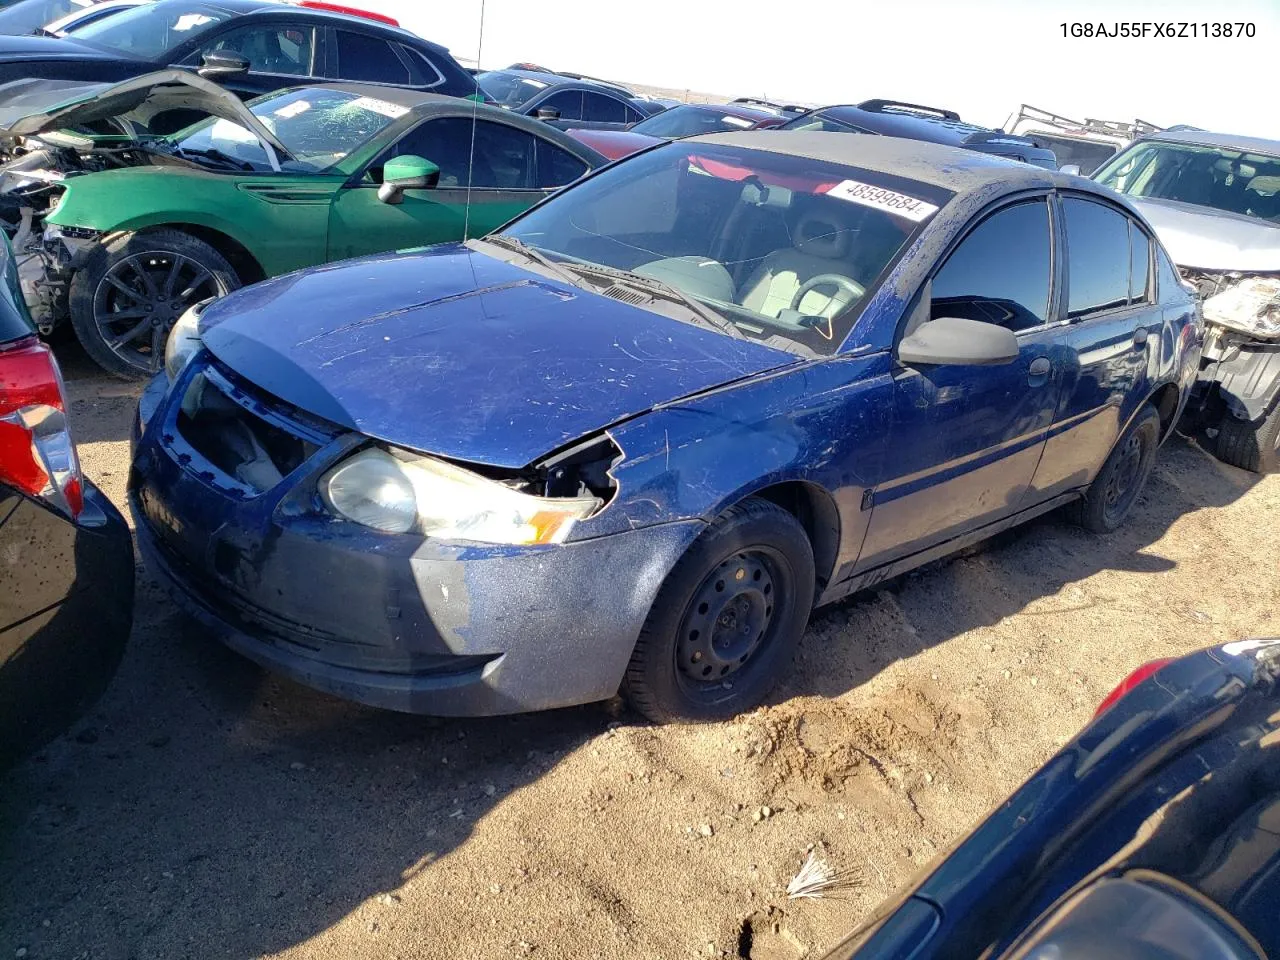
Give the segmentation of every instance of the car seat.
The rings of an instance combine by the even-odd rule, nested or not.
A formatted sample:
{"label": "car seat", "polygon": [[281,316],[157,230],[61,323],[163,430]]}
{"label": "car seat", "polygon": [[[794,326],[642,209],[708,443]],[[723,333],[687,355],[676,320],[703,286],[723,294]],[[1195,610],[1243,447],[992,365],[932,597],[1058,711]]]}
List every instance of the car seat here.
{"label": "car seat", "polygon": [[[820,210],[801,214],[792,228],[793,247],[776,250],[765,256],[761,264],[743,285],[737,302],[764,317],[777,318],[785,311],[794,310],[803,316],[818,316],[830,319],[861,296],[863,287],[848,276],[850,255],[856,233],[829,210]],[[840,277],[845,283],[832,282],[804,294],[801,302],[794,303],[797,294],[805,284],[821,276]]]}

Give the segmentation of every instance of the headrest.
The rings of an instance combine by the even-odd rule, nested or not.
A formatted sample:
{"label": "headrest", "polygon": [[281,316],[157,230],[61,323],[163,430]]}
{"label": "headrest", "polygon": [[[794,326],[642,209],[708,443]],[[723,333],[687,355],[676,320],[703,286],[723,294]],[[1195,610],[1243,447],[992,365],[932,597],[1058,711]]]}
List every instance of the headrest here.
{"label": "headrest", "polygon": [[849,253],[852,243],[852,231],[847,227],[837,222],[835,218],[821,213],[807,213],[800,218],[795,227],[793,239],[796,248],[805,254],[830,259],[844,259]]}

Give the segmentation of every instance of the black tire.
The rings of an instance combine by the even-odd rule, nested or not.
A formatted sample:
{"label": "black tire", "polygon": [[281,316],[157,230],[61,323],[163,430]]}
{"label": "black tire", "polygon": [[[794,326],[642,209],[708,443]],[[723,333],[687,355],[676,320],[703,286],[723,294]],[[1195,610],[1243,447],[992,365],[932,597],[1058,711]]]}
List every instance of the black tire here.
{"label": "black tire", "polygon": [[210,297],[224,295],[242,286],[236,271],[216,249],[199,239],[175,228],[124,235],[94,249],[83,266],[73,275],[69,292],[69,313],[76,335],[90,357],[109,373],[124,379],[141,379],[152,375],[163,367],[164,344],[169,329],[188,307]]}
{"label": "black tire", "polygon": [[703,532],[668,575],[643,626],[623,682],[622,693],[636,710],[654,722],[721,720],[761,703],[790,663],[815,602],[815,574],[812,548],[804,529],[790,513],[770,501],[752,497],[726,511]]}
{"label": "black tire", "polygon": [[1220,424],[1216,447],[1216,456],[1224,462],[1256,473],[1265,474],[1280,471],[1280,402],[1260,421],[1242,421],[1228,414]]}
{"label": "black tire", "polygon": [[1161,422],[1158,412],[1149,403],[1139,411],[1115,445],[1108,458],[1086,492],[1078,508],[1077,520],[1085,529],[1098,534],[1109,533],[1119,528],[1126,519],[1143,488],[1154,465],[1156,452],[1159,446]]}

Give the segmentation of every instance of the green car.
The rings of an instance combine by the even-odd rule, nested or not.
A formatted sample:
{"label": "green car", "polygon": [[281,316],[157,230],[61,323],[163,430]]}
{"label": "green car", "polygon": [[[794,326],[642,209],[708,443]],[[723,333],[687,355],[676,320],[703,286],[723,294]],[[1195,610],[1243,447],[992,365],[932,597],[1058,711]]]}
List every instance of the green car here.
{"label": "green car", "polygon": [[[145,376],[161,367],[167,331],[189,306],[267,277],[329,261],[483,235],[606,160],[548,124],[474,102],[374,84],[320,84],[279,91],[245,105],[224,89],[183,71],[167,71],[113,85],[93,85],[65,101],[75,84],[29,92],[17,107],[10,98],[0,110],[0,134],[23,141],[27,154],[0,168],[0,200],[35,211],[13,224],[15,245],[32,254],[23,275],[25,295],[45,330],[67,315],[86,350],[107,371],[123,377]],[[161,138],[146,134],[146,116],[178,106],[199,110],[210,118],[177,134]],[[31,99],[61,97],[63,102],[39,110]]]}

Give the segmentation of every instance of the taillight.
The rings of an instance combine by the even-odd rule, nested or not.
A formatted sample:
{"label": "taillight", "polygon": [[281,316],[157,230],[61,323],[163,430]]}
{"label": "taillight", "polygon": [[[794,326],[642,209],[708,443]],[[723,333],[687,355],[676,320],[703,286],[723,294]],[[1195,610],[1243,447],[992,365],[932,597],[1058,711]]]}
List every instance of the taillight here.
{"label": "taillight", "polygon": [[388,15],[336,3],[325,2],[325,0],[301,0],[298,6],[305,8],[326,11],[354,16],[387,24],[394,27],[400,27],[399,21]]}
{"label": "taillight", "polygon": [[29,495],[43,499],[73,518],[78,516],[83,506],[83,489],[79,463],[67,422],[65,393],[59,369],[50,350],[33,337],[0,349],[0,479]]}
{"label": "taillight", "polygon": [[1116,703],[1126,694],[1171,662],[1173,658],[1161,658],[1144,664],[1125,677],[1120,683],[1099,705],[1095,712],[1095,718],[1100,715]]}

